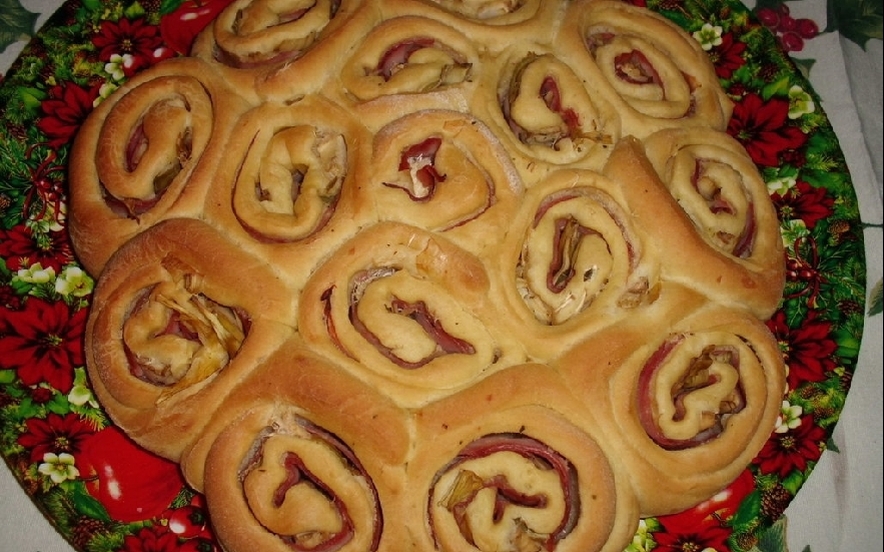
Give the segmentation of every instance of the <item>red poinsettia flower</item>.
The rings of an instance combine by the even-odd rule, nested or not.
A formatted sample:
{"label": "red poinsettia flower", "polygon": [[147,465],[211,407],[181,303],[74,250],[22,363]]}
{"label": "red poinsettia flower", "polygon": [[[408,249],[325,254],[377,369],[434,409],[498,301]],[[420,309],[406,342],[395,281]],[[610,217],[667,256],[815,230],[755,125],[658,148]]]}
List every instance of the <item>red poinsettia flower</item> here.
{"label": "red poinsettia flower", "polygon": [[121,552],[179,552],[179,544],[177,535],[171,532],[167,527],[160,525],[155,525],[140,529],[136,534],[126,536],[122,547]]}
{"label": "red poinsettia flower", "polygon": [[56,454],[67,453],[74,455],[78,453],[82,445],[95,431],[93,427],[74,413],[69,413],[64,416],[51,412],[45,419],[39,418],[30,418],[25,422],[26,432],[19,436],[17,443],[30,451],[30,459],[31,463],[42,461],[46,453],[52,453]]}
{"label": "red poinsettia flower", "polygon": [[802,473],[807,469],[808,463],[818,461],[824,451],[827,434],[824,429],[815,424],[812,416],[808,415],[801,418],[801,424],[785,433],[774,433],[766,443],[755,459],[762,473],[777,473],[780,479],[785,479],[794,469]]}
{"label": "red poinsettia flower", "polygon": [[743,56],[747,46],[744,42],[734,40],[734,33],[726,33],[721,36],[722,42],[708,53],[714,64],[717,76],[722,79],[729,79],[737,69],[743,66],[746,62]]}
{"label": "red poinsettia flower", "polygon": [[696,528],[692,531],[688,530],[677,532],[660,532],[654,533],[654,538],[657,543],[656,552],[668,552],[703,551],[731,552],[726,540],[732,533],[731,529],[717,525],[704,525]]}
{"label": "red poinsettia flower", "polygon": [[145,20],[140,18],[132,20],[123,18],[116,22],[107,20],[102,21],[98,34],[92,40],[93,45],[98,49],[98,56],[101,61],[109,61],[114,54],[123,55],[128,54],[137,59],[148,60],[152,58],[156,49],[163,45],[158,26],[148,24]]}
{"label": "red poinsettia flower", "polygon": [[728,127],[728,132],[743,144],[753,161],[762,166],[779,166],[782,153],[802,147],[808,138],[799,128],[788,124],[789,100],[780,98],[773,98],[765,102],[758,94],[750,93],[734,104],[733,114]]}
{"label": "red poinsettia flower", "polygon": [[37,121],[37,128],[47,136],[49,146],[57,148],[71,140],[93,108],[93,103],[99,94],[99,84],[87,90],[71,82],[66,83],[52,87],[49,92],[49,98],[42,101],[41,106],[44,116]]}
{"label": "red poinsettia flower", "polygon": [[836,367],[836,363],[832,356],[837,349],[837,344],[831,337],[832,323],[820,319],[817,311],[810,311],[799,328],[789,328],[784,311],[780,310],[775,313],[767,324],[779,342],[788,370],[788,384],[790,389],[796,389],[800,383],[823,381],[828,373]]}
{"label": "red poinsettia flower", "polygon": [[823,187],[815,187],[804,181],[797,181],[795,186],[791,188],[783,195],[776,193],[771,195],[781,221],[801,219],[807,228],[812,230],[818,221],[831,216],[833,212],[834,200]]}
{"label": "red poinsettia flower", "polygon": [[7,268],[12,271],[29,268],[38,263],[45,269],[52,268],[57,274],[61,272],[63,266],[73,262],[75,258],[68,237],[67,230],[53,231],[43,234],[35,235],[31,229],[22,223],[8,230],[0,229],[0,257],[6,260]]}
{"label": "red poinsettia flower", "polygon": [[72,389],[74,377],[74,367],[84,365],[83,340],[87,309],[73,310],[63,302],[50,302],[32,296],[25,303],[23,309],[16,311],[0,310],[0,362],[0,369],[14,369],[24,385],[32,386],[44,382],[62,393],[68,393]]}

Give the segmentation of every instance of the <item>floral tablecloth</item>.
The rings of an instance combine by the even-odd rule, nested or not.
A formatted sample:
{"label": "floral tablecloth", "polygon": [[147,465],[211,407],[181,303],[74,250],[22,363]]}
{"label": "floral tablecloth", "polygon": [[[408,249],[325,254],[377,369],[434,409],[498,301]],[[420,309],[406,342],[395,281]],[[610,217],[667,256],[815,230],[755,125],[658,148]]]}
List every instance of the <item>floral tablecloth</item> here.
{"label": "floral tablecloth", "polygon": [[[881,302],[882,254],[882,6],[873,0],[744,0],[764,24],[769,24],[818,94],[842,148],[858,198],[864,230],[867,271],[866,311],[862,345],[847,400],[831,439],[810,476],[781,519],[757,544],[759,552],[834,552],[879,549],[882,532],[882,400],[882,323]],[[30,499],[4,463],[0,462],[0,548],[4,552],[71,552],[72,548],[55,530]],[[0,75],[7,70],[27,42],[60,5],[63,0],[0,0]],[[695,551],[695,542],[672,543],[656,549],[677,552]],[[125,60],[120,59],[120,70],[125,70]]]}

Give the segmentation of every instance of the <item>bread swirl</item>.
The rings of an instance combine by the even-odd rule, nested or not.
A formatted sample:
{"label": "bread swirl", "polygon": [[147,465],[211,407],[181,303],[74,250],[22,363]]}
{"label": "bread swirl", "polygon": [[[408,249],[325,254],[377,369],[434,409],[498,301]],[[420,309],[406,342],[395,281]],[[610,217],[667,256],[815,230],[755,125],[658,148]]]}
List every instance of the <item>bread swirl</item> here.
{"label": "bread swirl", "polygon": [[80,261],[92,274],[99,274],[110,255],[128,239],[162,219],[174,216],[198,216],[218,162],[223,156],[228,135],[237,117],[247,106],[246,102],[228,88],[224,80],[207,65],[196,59],[185,58],[171,60],[136,76],[99,105],[79,130],[72,149],[69,176],[71,191],[70,233]]}
{"label": "bread swirl", "polygon": [[[169,219],[141,233],[115,252],[95,291],[95,300],[86,327],[85,348],[90,379],[96,394],[115,422],[142,445],[175,460],[208,420],[207,414],[222,406],[222,401],[248,372],[293,332],[294,309],[283,283],[264,266],[239,254],[239,250],[207,225],[191,219]],[[214,270],[220,264],[237,268],[224,271]],[[243,288],[242,281],[252,282]]]}
{"label": "bread swirl", "polygon": [[406,465],[412,510],[426,516],[420,526],[425,532],[419,550],[515,550],[544,548],[565,551],[619,551],[635,530],[639,508],[625,480],[596,442],[592,429],[585,422],[582,405],[571,396],[557,374],[546,366],[525,364],[494,374],[467,390],[421,409],[417,414],[418,447],[415,458]]}
{"label": "bread swirl", "polygon": [[[774,428],[785,391],[785,367],[776,341],[765,325],[746,313],[712,305],[704,305],[681,319],[657,308],[612,326],[575,347],[553,364],[562,367],[570,388],[594,406],[590,411],[617,459],[625,465],[637,491],[642,515],[651,516],[674,513],[686,509],[723,488],[743,471]],[[697,304],[696,300],[686,296],[685,304]]]}

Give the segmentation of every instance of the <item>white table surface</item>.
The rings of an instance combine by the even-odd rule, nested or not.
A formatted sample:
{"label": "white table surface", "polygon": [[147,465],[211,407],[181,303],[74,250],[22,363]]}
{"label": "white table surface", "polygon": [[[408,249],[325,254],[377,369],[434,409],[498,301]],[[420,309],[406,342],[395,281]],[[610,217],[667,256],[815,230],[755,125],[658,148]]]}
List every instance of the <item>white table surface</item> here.
{"label": "white table surface", "polygon": [[[882,409],[884,362],[882,352],[882,314],[866,318],[859,360],[845,406],[832,437],[839,452],[826,451],[808,480],[786,512],[788,544],[790,552],[846,552],[880,550],[883,531],[882,520]],[[868,282],[867,299],[874,285],[882,280],[882,40],[869,40],[865,50],[835,33],[827,33],[810,40],[794,57],[817,60],[809,77],[840,141],[859,200],[862,222],[879,225],[865,230]],[[0,552],[72,552],[73,548],[64,541],[29,499],[4,463],[0,461]],[[826,0],[805,0],[788,3],[794,17],[811,17],[818,22],[826,22]],[[38,28],[60,4],[62,0],[21,0],[25,8],[40,15]],[[5,72],[25,44],[19,41],[0,53],[0,72]],[[746,0],[746,5],[754,6],[754,0]]]}

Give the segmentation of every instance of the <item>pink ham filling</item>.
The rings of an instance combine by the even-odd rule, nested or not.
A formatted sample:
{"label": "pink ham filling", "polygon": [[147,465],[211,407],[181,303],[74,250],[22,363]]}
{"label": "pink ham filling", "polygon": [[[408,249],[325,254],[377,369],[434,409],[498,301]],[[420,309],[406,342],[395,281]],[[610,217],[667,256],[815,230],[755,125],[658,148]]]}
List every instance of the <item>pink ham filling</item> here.
{"label": "pink ham filling", "polygon": [[415,195],[413,188],[402,184],[383,182],[384,186],[403,189],[413,201],[420,202],[429,201],[434,195],[437,184],[445,181],[446,176],[438,171],[435,166],[435,158],[443,140],[438,137],[430,137],[407,148],[401,154],[398,168],[399,172],[406,171],[410,173],[413,167],[420,167],[415,172],[415,176],[423,187],[427,190],[425,194]]}
{"label": "pink ham filling", "polygon": [[[394,351],[385,345],[364,323],[358,316],[357,308],[360,297],[357,293],[351,299],[349,311],[350,321],[358,333],[380,352],[383,356],[402,368],[409,369],[417,369],[427,364],[438,357],[449,354],[465,354],[470,355],[475,353],[475,348],[469,343],[453,336],[445,330],[441,322],[430,313],[426,304],[422,301],[411,303],[394,297],[391,302],[391,312],[410,318],[419,324],[424,331],[437,345],[434,352],[417,361],[408,361],[396,355]],[[361,289],[371,281],[387,275],[389,270],[381,269],[373,271],[363,271],[354,277],[355,288]]]}
{"label": "pink ham filling", "polygon": [[503,114],[510,128],[520,141],[527,144],[538,141],[550,147],[555,148],[557,142],[564,137],[574,139],[580,136],[580,119],[578,114],[574,109],[562,106],[561,92],[557,81],[551,76],[545,77],[537,93],[551,112],[559,115],[567,128],[568,133],[552,136],[533,136],[531,132],[519,124],[512,116],[511,104],[514,100],[514,87],[518,87],[521,80],[521,74],[528,63],[524,63],[520,70],[514,75],[509,97],[501,99],[501,103]]}
{"label": "pink ham filling", "polygon": [[[745,397],[741,388],[737,389],[733,405],[722,405],[722,409],[717,415],[716,423],[689,439],[674,439],[668,438],[662,428],[657,424],[653,399],[654,393],[653,387],[655,376],[673,350],[685,339],[685,335],[676,335],[664,342],[647,361],[639,377],[637,388],[638,412],[641,424],[649,437],[661,447],[667,450],[681,450],[701,445],[715,438],[723,432],[722,415],[729,415],[741,411],[745,405]],[[730,364],[739,370],[739,354],[730,346],[709,346],[702,355],[694,359],[693,364],[686,369],[683,383],[707,365],[712,356],[728,357]],[[675,420],[681,419],[684,415],[683,401],[685,396],[692,391],[715,383],[714,377],[699,385],[694,384],[673,390],[673,400],[676,407]]]}
{"label": "pink ham filling", "polygon": [[406,65],[411,55],[415,52],[425,48],[435,46],[435,41],[430,38],[415,38],[398,43],[386,51],[379,61],[375,73],[382,76],[386,82],[402,67]]}
{"label": "pink ham filling", "polygon": [[[754,211],[754,203],[749,201],[745,225],[741,234],[738,238],[731,252],[736,257],[743,258],[747,258],[751,256],[756,232],[757,224]],[[723,198],[720,190],[718,190],[710,197],[703,196],[707,203],[710,210],[713,214],[723,213],[730,214],[735,214],[735,210],[732,204]],[[704,172],[704,162],[701,160],[696,163],[693,179],[694,190],[699,190],[698,183]]]}
{"label": "pink ham filling", "polygon": [[[392,269],[379,268],[372,270],[365,270],[355,275],[353,281],[355,291],[351,293],[349,311],[349,321],[357,332],[386,358],[395,364],[405,369],[417,369],[427,364],[438,357],[449,354],[475,354],[475,347],[467,341],[457,338],[446,331],[441,322],[433,316],[426,304],[422,301],[411,303],[394,297],[390,304],[391,312],[407,317],[415,321],[437,345],[433,353],[417,361],[408,361],[396,355],[394,351],[385,345],[365,324],[359,317],[357,311],[358,304],[363,288],[370,282],[389,275]],[[356,359],[344,345],[338,335],[332,311],[332,296],[335,290],[334,285],[324,291],[321,297],[326,328],[331,340],[339,350],[351,358]]]}
{"label": "pink ham filling", "polygon": [[633,51],[616,56],[615,61],[615,74],[622,80],[631,84],[647,85],[645,84],[662,85],[662,82],[656,70],[643,53],[633,50]]}
{"label": "pink ham filling", "polygon": [[[278,508],[283,504],[288,490],[299,484],[309,484],[318,490],[332,502],[342,518],[342,530],[318,545],[310,546],[299,545],[292,536],[280,536],[295,552],[337,552],[353,539],[356,530],[345,503],[336,495],[331,488],[312,474],[300,456],[293,452],[288,452],[283,459],[287,477],[276,489],[272,498],[273,505]],[[376,550],[379,545],[383,520],[376,489],[368,477],[363,467],[351,449],[333,434],[305,420],[300,420],[299,424],[313,436],[323,441],[338,452],[354,474],[363,477],[369,484],[376,514],[370,551]],[[260,464],[262,460],[259,446],[255,455],[240,475],[243,479],[246,474]],[[268,433],[272,431],[269,427]]]}
{"label": "pink ham filling", "polygon": [[579,117],[576,111],[571,108],[562,107],[561,94],[557,81],[552,76],[547,76],[542,83],[540,91],[540,95],[549,109],[561,117],[569,130],[569,137],[574,138],[579,134]]}
{"label": "pink ham filling", "polygon": [[[533,438],[517,433],[487,435],[469,444],[446,466],[437,475],[433,483],[434,486],[443,473],[455,469],[461,464],[470,460],[486,457],[501,452],[513,452],[555,471],[558,475],[564,497],[565,511],[559,526],[548,537],[543,545],[545,550],[549,552],[554,551],[558,542],[567,537],[576,525],[580,512],[580,504],[576,470],[568,460],[545,444]],[[494,488],[497,492],[493,515],[496,521],[502,519],[504,511],[508,505],[515,505],[531,508],[544,508],[548,502],[546,496],[522,493],[510,484],[505,476],[499,475],[484,481],[484,488]],[[465,519],[465,511],[478,492],[478,490],[460,500],[450,508],[457,524],[465,536],[469,534]],[[427,510],[432,509],[432,496]]]}

